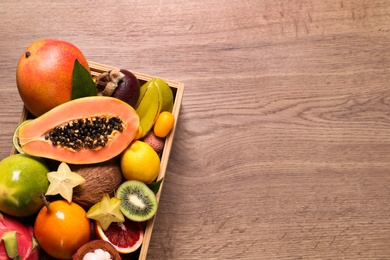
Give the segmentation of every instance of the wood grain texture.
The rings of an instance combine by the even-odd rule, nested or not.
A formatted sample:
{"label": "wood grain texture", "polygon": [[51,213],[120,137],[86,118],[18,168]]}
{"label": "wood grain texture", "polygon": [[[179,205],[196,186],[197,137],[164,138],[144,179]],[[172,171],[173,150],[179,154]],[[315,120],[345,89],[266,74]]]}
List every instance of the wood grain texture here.
{"label": "wood grain texture", "polygon": [[70,41],[80,48],[89,60],[178,81],[185,83],[185,92],[159,208],[147,259],[390,259],[390,72],[390,2],[381,0],[277,1],[256,0],[240,1],[227,0],[221,1],[84,1],[12,1],[0,4],[0,76],[2,80],[0,96],[0,157],[8,156],[12,145],[11,138],[20,116],[22,105],[15,85],[15,69],[19,57],[31,42],[40,38],[56,38]]}

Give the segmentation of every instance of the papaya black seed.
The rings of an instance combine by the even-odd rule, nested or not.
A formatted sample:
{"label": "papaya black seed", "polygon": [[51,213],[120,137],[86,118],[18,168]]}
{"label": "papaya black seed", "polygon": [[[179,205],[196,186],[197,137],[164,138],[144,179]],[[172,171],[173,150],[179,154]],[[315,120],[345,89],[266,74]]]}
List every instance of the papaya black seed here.
{"label": "papaya black seed", "polygon": [[54,146],[58,145],[74,149],[94,149],[106,146],[110,136],[114,131],[121,132],[123,131],[123,127],[122,120],[118,117],[93,117],[91,118],[80,119],[71,121],[60,126],[56,126],[52,131],[45,135],[45,139],[51,141]]}

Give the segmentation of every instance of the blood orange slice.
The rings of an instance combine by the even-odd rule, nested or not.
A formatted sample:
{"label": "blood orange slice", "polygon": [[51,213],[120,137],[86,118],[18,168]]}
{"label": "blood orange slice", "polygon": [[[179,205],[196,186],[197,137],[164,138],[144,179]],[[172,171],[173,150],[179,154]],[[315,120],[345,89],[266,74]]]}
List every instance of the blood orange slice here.
{"label": "blood orange slice", "polygon": [[107,230],[104,231],[98,221],[95,221],[95,229],[97,236],[101,239],[109,242],[116,248],[118,252],[122,254],[126,254],[131,253],[135,251],[142,245],[144,234],[143,228],[142,228],[140,223],[136,222],[126,219],[125,222],[115,222],[111,223]]}

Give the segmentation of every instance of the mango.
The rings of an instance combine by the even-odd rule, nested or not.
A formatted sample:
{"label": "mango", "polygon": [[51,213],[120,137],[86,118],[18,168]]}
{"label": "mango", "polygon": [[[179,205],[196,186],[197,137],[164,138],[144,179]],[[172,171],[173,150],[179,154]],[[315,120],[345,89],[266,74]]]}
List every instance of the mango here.
{"label": "mango", "polygon": [[75,60],[78,59],[81,65],[85,67],[89,72],[90,70],[87,60],[81,51],[77,47],[70,43],[65,41],[53,39],[42,39],[34,42],[27,48],[18,61],[16,73],[16,81],[18,90],[21,98],[25,106],[33,115],[37,117],[57,106],[71,100],[72,84],[72,74]]}

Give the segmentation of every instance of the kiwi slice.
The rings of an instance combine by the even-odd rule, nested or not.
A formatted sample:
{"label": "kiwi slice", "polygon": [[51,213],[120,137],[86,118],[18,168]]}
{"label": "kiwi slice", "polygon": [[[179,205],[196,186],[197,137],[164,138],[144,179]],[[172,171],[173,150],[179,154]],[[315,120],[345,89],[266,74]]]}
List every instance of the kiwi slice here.
{"label": "kiwi slice", "polygon": [[122,183],[118,188],[116,193],[116,197],[122,200],[120,208],[121,212],[129,219],[135,221],[140,222],[148,220],[154,216],[157,210],[157,202],[156,197],[153,191],[144,183],[139,181],[133,180],[129,180]]}

